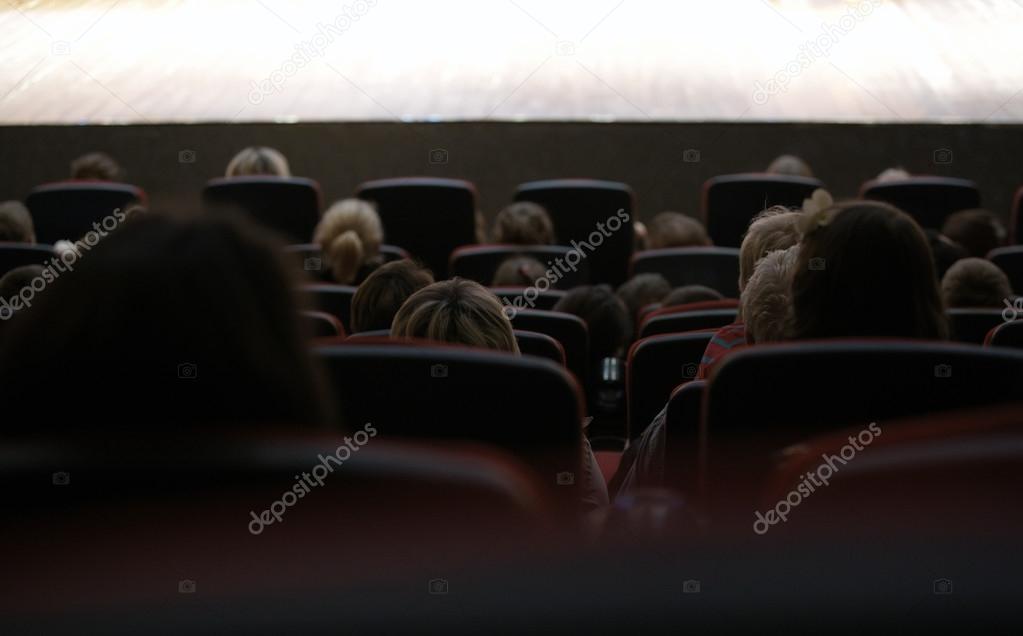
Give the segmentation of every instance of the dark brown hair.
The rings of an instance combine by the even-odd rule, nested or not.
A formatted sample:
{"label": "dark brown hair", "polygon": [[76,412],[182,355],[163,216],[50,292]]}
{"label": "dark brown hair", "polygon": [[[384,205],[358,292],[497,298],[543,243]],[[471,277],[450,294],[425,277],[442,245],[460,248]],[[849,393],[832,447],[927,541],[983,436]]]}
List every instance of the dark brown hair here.
{"label": "dark brown hair", "polygon": [[395,315],[407,299],[417,291],[433,283],[434,279],[430,271],[410,260],[401,260],[384,264],[370,274],[359,286],[351,301],[351,329],[355,332],[390,329]]}
{"label": "dark brown hair", "polygon": [[554,244],[555,238],[552,221],[545,209],[536,203],[528,202],[516,202],[506,207],[499,212],[495,220],[492,240],[496,243],[524,245],[545,245]]}
{"label": "dark brown hair", "polygon": [[85,180],[118,181],[123,180],[123,172],[119,164],[110,156],[101,152],[93,152],[81,156],[73,160],[70,165],[70,179]]}
{"label": "dark brown hair", "polygon": [[647,225],[647,244],[649,249],[680,247],[709,246],[711,241],[703,225],[697,220],[677,212],[668,212],[658,213]]}

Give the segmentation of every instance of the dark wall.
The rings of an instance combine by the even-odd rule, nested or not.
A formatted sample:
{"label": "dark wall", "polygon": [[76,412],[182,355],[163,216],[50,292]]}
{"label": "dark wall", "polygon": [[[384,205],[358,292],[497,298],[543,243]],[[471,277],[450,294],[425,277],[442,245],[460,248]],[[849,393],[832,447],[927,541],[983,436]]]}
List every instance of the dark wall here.
{"label": "dark wall", "polygon": [[[148,190],[153,208],[195,207],[205,179],[220,175],[233,153],[249,144],[276,146],[288,156],[294,173],[318,179],[328,202],[349,195],[360,181],[381,177],[419,175],[465,178],[477,183],[482,211],[488,218],[509,200],[515,184],[532,179],[579,176],[622,180],[634,186],[642,219],[668,208],[696,214],[702,181],[717,174],[762,170],[774,155],[787,151],[805,157],[837,197],[855,195],[860,183],[888,166],[901,165],[915,173],[960,176],[978,181],[985,206],[1005,216],[1015,188],[1023,183],[1023,171],[1017,158],[1023,143],[1023,126],[914,124],[910,125],[686,123],[519,123],[497,122],[421,123],[346,123],[0,127],[0,199],[23,198],[35,184],[67,177],[69,160],[87,151],[104,150],[118,159],[127,170],[129,180]],[[938,149],[952,150],[951,164],[936,164],[933,157]],[[430,163],[432,149],[446,149],[448,163]],[[699,150],[700,162],[684,162],[686,149]]]}

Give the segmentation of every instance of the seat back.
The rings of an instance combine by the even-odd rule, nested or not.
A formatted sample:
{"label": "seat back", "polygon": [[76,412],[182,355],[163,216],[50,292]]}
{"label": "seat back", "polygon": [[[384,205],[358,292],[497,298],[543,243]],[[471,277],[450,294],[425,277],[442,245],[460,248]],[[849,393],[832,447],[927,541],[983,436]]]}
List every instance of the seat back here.
{"label": "seat back", "polygon": [[520,330],[515,330],[514,335],[520,351],[524,355],[530,355],[550,360],[565,367],[565,353],[561,344],[554,338],[542,333]]}
{"label": "seat back", "polygon": [[1008,243],[1011,245],[1018,245],[1023,244],[1023,187],[1019,187],[1014,196],[1010,216]]}
{"label": "seat back", "polygon": [[1002,309],[972,308],[948,309],[946,313],[950,324],[951,338],[958,342],[977,344],[983,344],[987,335],[991,330],[1004,322]]}
{"label": "seat back", "polygon": [[[295,258],[297,264],[307,270],[318,270],[324,268],[321,262],[317,264],[316,262],[309,263],[305,259],[322,259],[322,251],[320,246],[315,243],[288,244],[285,248],[285,252]],[[394,245],[382,244],[379,249],[384,262],[388,262],[410,258],[409,254],[402,248]]]}
{"label": "seat back", "polygon": [[344,338],[346,334],[340,319],[333,315],[322,311],[302,311],[300,312],[306,331],[310,337],[317,338]]}
{"label": "seat back", "polygon": [[985,346],[1014,348],[1017,349],[1023,349],[1023,314],[1020,314],[1020,319],[1011,320],[1003,323],[993,328],[988,334],[985,339]]}
{"label": "seat back", "polygon": [[202,192],[204,208],[210,211],[237,210],[263,226],[277,232],[288,242],[303,243],[310,240],[321,215],[322,201],[321,191],[318,183],[312,179],[297,177],[255,176],[211,179]]}
{"label": "seat back", "polygon": [[1023,246],[1018,245],[1016,246],[1005,247],[992,250],[988,255],[988,259],[1000,268],[1006,275],[1009,279],[1013,291],[1018,294],[1023,294]]}
{"label": "seat back", "polygon": [[370,331],[357,332],[349,334],[345,339],[349,340],[386,339],[390,338],[390,330],[368,330]]}
{"label": "seat back", "polygon": [[735,248],[705,247],[691,247],[687,248],[672,248],[642,251],[632,256],[630,276],[645,273],[657,273],[663,275],[673,287],[688,285],[703,285],[711,288],[730,298],[738,297],[739,259],[739,250]]}
{"label": "seat back", "polygon": [[476,242],[476,222],[477,196],[475,186],[469,181],[450,179],[418,177],[406,177],[376,180],[362,183],[356,189],[356,197],[374,202],[382,220],[386,239],[391,243],[400,245],[434,272],[440,278],[448,270],[449,256],[456,247]]}
{"label": "seat back", "polygon": [[738,248],[752,218],[761,211],[773,206],[800,207],[804,199],[811,197],[814,190],[825,187],[819,179],[794,176],[752,173],[717,176],[706,181],[702,188],[702,215],[711,239],[716,246]]}
{"label": "seat back", "polygon": [[[495,274],[502,263],[509,258],[520,256],[531,257],[542,263],[556,280],[552,282],[548,279],[549,287],[566,290],[589,282],[589,263],[585,258],[572,265],[564,259],[573,248],[561,246],[469,245],[460,247],[451,254],[449,270],[451,276],[466,278],[490,286]],[[562,261],[562,265],[557,264],[558,259]]]}
{"label": "seat back", "polygon": [[350,317],[351,313],[351,302],[357,288],[352,286],[316,283],[303,285],[300,289],[300,293],[308,295],[309,299],[306,306],[332,315],[340,320],[345,333],[351,333]]}
{"label": "seat back", "polygon": [[924,228],[941,229],[946,217],[957,211],[980,207],[981,202],[979,190],[974,182],[964,179],[944,177],[920,176],[898,180],[881,182],[874,180],[862,184],[860,194],[862,198],[885,201],[904,211],[914,218]]}
{"label": "seat back", "polygon": [[696,502],[704,497],[705,462],[706,452],[702,445],[702,426],[703,405],[708,384],[703,380],[695,380],[681,385],[672,391],[667,404],[665,414],[664,465],[664,486],[686,494]]}
{"label": "seat back", "polygon": [[146,193],[137,186],[121,183],[84,181],[64,181],[38,186],[30,192],[25,202],[32,216],[37,242],[50,245],[60,240],[76,241],[94,229],[93,225],[114,214],[116,210],[121,210],[133,202],[146,203]]}
{"label": "seat back", "polygon": [[700,363],[707,346],[713,336],[713,331],[657,335],[636,341],[631,347],[628,354],[626,391],[628,408],[628,428],[630,440],[637,438],[650,423],[656,414],[664,407],[675,388],[696,378]]}
{"label": "seat back", "polygon": [[589,338],[586,323],[576,316],[571,314],[542,310],[525,309],[514,312],[512,319],[513,327],[517,330],[538,332],[550,336],[560,343],[565,353],[566,366],[576,377],[580,383],[585,383],[588,374]]}
{"label": "seat back", "polygon": [[737,319],[737,308],[725,308],[707,309],[692,311],[672,311],[678,308],[669,307],[654,312],[646,316],[640,328],[639,337],[644,338],[659,334],[680,333],[703,330],[714,330],[732,323]]}
{"label": "seat back", "polygon": [[[557,179],[521,183],[514,194],[515,201],[531,201],[544,207],[550,215],[558,242],[564,245],[579,246],[578,252],[588,262],[591,281],[617,286],[626,280],[629,260],[633,250],[633,229],[635,198],[631,187],[624,183],[589,179]],[[607,233],[602,233],[599,227],[604,227]]]}
{"label": "seat back", "polygon": [[551,289],[540,292],[536,288],[518,287],[494,287],[490,289],[502,302],[509,314],[519,311],[518,307],[543,310],[552,310],[559,300],[565,296],[566,292],[561,290]]}
{"label": "seat back", "polygon": [[5,243],[0,243],[0,278],[11,270],[27,265],[37,265],[46,266],[57,254],[50,245],[34,245],[19,243]]}
{"label": "seat back", "polygon": [[[491,444],[517,455],[533,467],[552,494],[563,496],[565,501],[577,501],[580,472],[582,401],[577,384],[563,368],[546,360],[489,351],[424,343],[379,344],[355,342],[315,349],[327,370],[330,386],[341,408],[343,421],[353,423],[371,422],[385,438],[392,437],[433,440],[456,440]],[[568,480],[558,476],[564,473],[572,475]]]}

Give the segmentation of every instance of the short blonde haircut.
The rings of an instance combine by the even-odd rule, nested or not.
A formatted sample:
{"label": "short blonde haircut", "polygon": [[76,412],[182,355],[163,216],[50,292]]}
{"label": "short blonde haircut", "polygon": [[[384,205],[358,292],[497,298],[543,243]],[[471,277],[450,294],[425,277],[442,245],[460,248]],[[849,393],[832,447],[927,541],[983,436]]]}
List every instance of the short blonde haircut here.
{"label": "short blonde haircut", "polygon": [[797,245],[784,250],[773,251],[758,262],[741,296],[742,313],[746,327],[747,338],[755,343],[777,342],[785,338],[785,330],[791,305],[791,283],[799,249]]}
{"label": "short blonde haircut", "polygon": [[740,247],[740,275],[738,285],[741,294],[746,284],[754,272],[757,262],[771,252],[786,249],[799,243],[800,235],[797,224],[800,213],[781,206],[776,206],[760,212],[751,222]]}
{"label": "short blonde haircut", "polygon": [[418,338],[507,352],[520,353],[510,320],[495,295],[477,282],[456,278],[451,280],[434,283],[413,294],[397,312],[391,327],[391,336],[401,338]]}
{"label": "short blonde haircut", "polygon": [[226,177],[265,175],[287,177],[291,176],[289,165],[284,155],[274,148],[254,146],[245,148],[233,157],[227,166]]}
{"label": "short blonde haircut", "polygon": [[341,284],[350,284],[355,281],[361,267],[378,256],[383,239],[383,229],[381,220],[374,207],[368,202],[358,199],[344,199],[333,204],[324,214],[315,230],[313,240],[320,245],[323,255],[335,281]]}
{"label": "short blonde haircut", "polygon": [[1010,281],[1004,272],[996,265],[982,258],[971,257],[958,260],[948,269],[941,281],[941,293],[946,307],[953,308],[984,307],[1001,308],[1012,295]]}

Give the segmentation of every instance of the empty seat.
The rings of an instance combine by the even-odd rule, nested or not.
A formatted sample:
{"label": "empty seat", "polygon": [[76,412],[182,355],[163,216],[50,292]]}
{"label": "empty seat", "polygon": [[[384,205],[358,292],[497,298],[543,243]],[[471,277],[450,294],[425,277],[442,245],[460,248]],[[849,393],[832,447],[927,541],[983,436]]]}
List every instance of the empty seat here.
{"label": "empty seat", "polygon": [[947,315],[949,320],[951,339],[960,342],[976,344],[983,344],[989,331],[1004,322],[1001,309],[970,308],[947,309]]}
{"label": "empty seat", "polygon": [[1020,314],[1020,319],[1005,322],[993,328],[988,334],[985,339],[985,345],[996,347],[1005,347],[1019,349],[1023,349],[1023,314]]}
{"label": "empty seat", "polygon": [[0,243],[0,277],[13,269],[27,265],[47,265],[57,254],[50,245],[32,245],[20,243]]}
{"label": "empty seat", "polygon": [[735,248],[705,247],[690,247],[686,248],[672,248],[642,251],[632,256],[630,275],[646,273],[657,273],[663,275],[673,287],[688,285],[703,285],[716,290],[726,297],[738,297],[739,259],[739,250]]}
{"label": "empty seat", "polygon": [[[589,268],[587,259],[582,259],[570,266],[564,259],[573,248],[562,246],[472,245],[459,247],[451,254],[449,271],[452,277],[456,276],[476,281],[484,285],[490,285],[500,265],[509,258],[517,256],[533,257],[551,272],[550,276],[556,278],[555,282],[548,281],[550,288],[569,289],[589,282]],[[560,257],[564,264],[556,263]]]}
{"label": "empty seat", "polygon": [[637,438],[658,412],[662,410],[676,387],[696,378],[702,356],[713,335],[709,332],[656,335],[636,341],[629,350],[626,387],[628,407],[628,429],[631,440]]}
{"label": "empty seat", "polygon": [[[543,310],[552,310],[559,300],[565,296],[565,291],[551,289],[541,292],[534,290],[526,294],[528,287],[494,287],[489,290],[501,299],[504,306],[511,307],[517,311],[519,306],[526,308],[533,308]],[[507,310],[510,315],[511,310]]]}
{"label": "empty seat", "polygon": [[477,196],[475,186],[469,181],[450,179],[419,177],[408,177],[376,180],[362,183],[356,189],[356,197],[374,202],[382,220],[386,241],[400,245],[440,277],[448,270],[449,256],[456,247],[476,242],[476,222]]}
{"label": "empty seat", "polygon": [[257,176],[215,178],[208,182],[202,193],[204,206],[209,210],[239,210],[260,224],[278,233],[288,242],[303,243],[311,239],[321,214],[322,198],[319,184],[311,179],[296,177]]}
{"label": "empty seat", "polygon": [[317,338],[330,338],[345,337],[345,330],[340,319],[333,315],[322,311],[301,311],[300,313],[308,334],[312,337]]}
{"label": "empty seat", "polygon": [[[737,319],[737,309],[733,307],[712,308],[680,311],[678,307],[668,307],[653,312],[647,315],[640,327],[639,334],[640,339],[660,334],[680,333],[703,330],[714,330],[732,323]],[[689,307],[692,305],[685,305],[679,307]],[[694,305],[705,303],[694,303]],[[715,303],[720,301],[710,301]]]}
{"label": "empty seat", "polygon": [[306,284],[301,287],[300,291],[310,297],[307,306],[332,315],[340,320],[346,333],[352,333],[350,321],[351,302],[357,288],[352,286],[329,284]]}
{"label": "empty seat", "polygon": [[37,241],[44,244],[52,244],[60,240],[76,241],[94,229],[93,225],[134,202],[146,203],[146,195],[143,190],[133,185],[121,183],[85,181],[66,181],[41,185],[32,190],[25,201],[33,220]]}
{"label": "empty seat", "polygon": [[576,315],[543,310],[526,309],[518,311],[512,316],[512,324],[516,330],[532,331],[548,335],[558,341],[564,349],[567,368],[575,374],[579,382],[585,383],[588,376],[589,337],[586,323]]}
{"label": "empty seat", "polygon": [[1009,279],[1011,287],[1016,294],[1023,294],[1023,246],[1016,246],[1004,247],[993,250],[988,254],[987,258],[1000,268],[1006,274]]}
{"label": "empty seat", "polygon": [[940,230],[946,218],[954,212],[966,209],[979,208],[981,202],[979,190],[974,182],[964,179],[944,177],[921,176],[893,181],[881,182],[874,180],[863,183],[860,192],[861,197],[888,202],[912,216],[922,227]]}
{"label": "empty seat", "polygon": [[[616,286],[626,280],[629,261],[634,246],[633,223],[635,200],[631,187],[624,183],[587,179],[556,179],[528,182],[519,185],[514,195],[515,201],[530,201],[543,206],[548,212],[553,222],[556,238],[560,244],[572,246],[578,242],[580,253],[588,261],[591,282],[606,283]],[[605,227],[606,235],[600,231],[598,224]],[[593,243],[590,249],[584,243]]]}
{"label": "empty seat", "polygon": [[717,176],[706,181],[702,188],[702,216],[714,245],[725,247],[739,247],[750,222],[755,215],[772,206],[800,207],[805,199],[810,197],[814,190],[825,187],[822,182],[814,178],[756,173]]}
{"label": "empty seat", "polygon": [[515,330],[514,335],[520,351],[524,355],[530,355],[551,360],[563,366],[565,365],[565,353],[561,344],[554,338],[542,333],[520,330]]}

